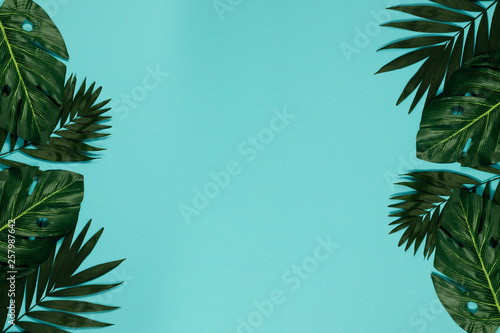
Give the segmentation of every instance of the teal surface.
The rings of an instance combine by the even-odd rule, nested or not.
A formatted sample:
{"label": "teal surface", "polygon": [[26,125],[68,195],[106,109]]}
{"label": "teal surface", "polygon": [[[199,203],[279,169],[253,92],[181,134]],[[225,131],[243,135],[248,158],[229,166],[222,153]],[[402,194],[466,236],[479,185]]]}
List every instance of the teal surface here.
{"label": "teal surface", "polygon": [[181,0],[152,1],[42,0],[38,3],[48,11],[65,38],[71,58],[68,64],[69,71],[103,86],[102,98],[113,98],[112,136],[98,143],[108,149],[93,163],[71,164],[40,163],[43,169],[62,168],[80,172],[85,176],[85,194],[79,226],[93,218],[91,230],[106,229],[87,266],[115,259],[128,258],[114,273],[100,280],[108,282],[126,281],[111,292],[88,299],[123,307],[117,311],[92,317],[116,324],[102,332],[240,333],[373,332],[415,333],[430,332],[461,332],[437,300],[430,277],[433,263],[397,247],[399,236],[389,236],[388,197],[402,190],[391,185],[400,172],[433,167],[415,158],[415,142],[422,106],[408,116],[409,102],[396,108],[395,101],[414,69],[376,76],[372,75],[399,52],[375,52],[377,48],[405,35],[395,30],[379,28],[378,24],[397,17],[383,8],[412,1],[365,0],[356,1],[248,0]]}

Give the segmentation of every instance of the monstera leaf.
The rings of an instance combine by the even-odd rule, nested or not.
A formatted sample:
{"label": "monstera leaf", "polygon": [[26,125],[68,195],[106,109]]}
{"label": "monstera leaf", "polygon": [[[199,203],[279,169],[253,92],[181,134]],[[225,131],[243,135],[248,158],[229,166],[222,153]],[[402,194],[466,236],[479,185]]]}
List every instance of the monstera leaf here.
{"label": "monstera leaf", "polygon": [[409,20],[385,23],[381,25],[415,32],[419,34],[409,38],[392,43],[380,49],[414,49],[395,59],[380,69],[377,73],[387,72],[407,67],[417,63],[423,61],[415,74],[406,85],[397,102],[399,104],[417,90],[410,108],[410,113],[428,90],[426,104],[436,95],[443,81],[447,85],[453,73],[474,56],[486,52],[491,52],[500,48],[500,6],[496,6],[490,22],[488,10],[499,1],[489,1],[486,8],[481,2],[466,0],[430,0],[440,5],[410,5],[389,7],[389,9],[409,14],[419,19]]}
{"label": "monstera leaf", "polygon": [[[6,0],[0,8],[0,89],[2,93],[0,97],[0,128],[15,136],[39,144],[45,144],[58,121],[59,110],[56,103],[61,103],[64,85],[66,66],[49,52],[68,60],[68,55],[64,41],[59,31],[44,10],[31,0]],[[25,29],[22,25],[30,27]]]}
{"label": "monstera leaf", "polygon": [[[0,278],[5,278],[6,271],[17,270],[19,274],[28,272],[32,268],[44,261],[53,249],[57,239],[66,234],[75,226],[83,197],[83,176],[76,173],[59,170],[53,170],[42,172],[36,167],[27,167],[18,169],[8,169],[0,172]],[[15,262],[9,261],[9,254],[15,254]],[[32,190],[31,189],[34,183],[37,183]]]}
{"label": "monstera leaf", "polygon": [[453,193],[442,214],[441,224],[446,231],[439,231],[434,267],[446,277],[432,275],[433,282],[438,296],[445,308],[458,325],[468,332],[474,332],[495,333],[500,325],[500,247],[498,243],[500,234],[500,205],[490,200],[464,190],[457,189]]}
{"label": "monstera leaf", "polygon": [[[479,56],[471,60],[468,65],[456,72],[442,94],[437,97],[424,109],[417,138],[417,156],[422,159],[433,162],[442,163],[457,162],[460,158],[463,166],[473,166],[494,164],[500,161],[500,52],[490,55]],[[466,147],[470,139],[470,145],[466,151]]]}
{"label": "monstera leaf", "polygon": [[[427,171],[423,172],[412,172],[405,175],[410,181],[396,183],[396,185],[401,185],[414,190],[402,195],[398,195],[390,198],[401,202],[388,206],[399,210],[389,215],[398,219],[389,224],[396,227],[389,233],[391,234],[404,230],[399,242],[398,247],[405,244],[405,251],[414,245],[414,255],[423,243],[424,247],[423,256],[429,258],[434,250],[437,239],[437,235],[440,225],[439,218],[441,206],[446,203],[454,188],[460,188],[472,190],[481,184],[476,180],[468,176],[446,171]],[[466,185],[472,185],[469,189]]]}
{"label": "monstera leaf", "polygon": [[100,124],[103,121],[110,120],[110,116],[102,115],[111,109],[103,107],[111,100],[96,103],[101,91],[101,87],[95,89],[95,83],[91,84],[86,90],[86,81],[83,82],[75,95],[77,81],[76,77],[72,76],[67,81],[64,91],[64,97],[59,116],[60,128],[50,136],[48,144],[42,145],[33,145],[35,149],[29,148],[21,148],[21,151],[34,157],[51,161],[61,162],[87,161],[95,158],[88,153],[104,150],[90,145],[84,141],[106,137],[110,133],[102,133],[101,130],[108,129],[112,126]]}
{"label": "monstera leaf", "polygon": [[[16,293],[15,298],[16,318],[9,317],[7,308],[10,303],[10,298],[8,294],[9,283],[0,284],[0,324],[3,328],[6,319],[9,326],[1,332],[11,332],[10,328],[16,326],[33,333],[60,332],[69,332],[56,326],[80,328],[97,327],[104,327],[112,324],[97,321],[86,317],[80,314],[103,312],[117,309],[117,307],[104,305],[80,300],[81,297],[103,292],[118,286],[122,282],[109,284],[87,284],[104,275],[117,267],[124,260],[118,260],[104,263],[76,272],[83,262],[95,247],[104,229],[102,229],[83,243],[92,221],[89,221],[77,237],[73,241],[74,229],[65,237],[57,251],[53,249],[48,259],[29,275],[16,281]],[[37,322],[24,320],[25,316],[38,320]],[[24,302],[24,312],[20,306]]]}

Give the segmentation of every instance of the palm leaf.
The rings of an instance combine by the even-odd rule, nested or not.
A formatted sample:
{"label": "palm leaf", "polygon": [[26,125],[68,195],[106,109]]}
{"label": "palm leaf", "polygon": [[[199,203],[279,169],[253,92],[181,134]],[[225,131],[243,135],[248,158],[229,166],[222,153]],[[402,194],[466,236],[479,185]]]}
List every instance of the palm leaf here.
{"label": "palm leaf", "polygon": [[[8,169],[0,172],[0,233],[0,278],[4,278],[12,263],[8,261],[9,248],[15,252],[15,266],[19,276],[25,275],[46,259],[55,245],[56,240],[66,234],[75,226],[83,197],[83,176],[76,173],[59,170],[40,172],[37,167],[26,167],[18,169]],[[29,188],[36,184],[31,193]],[[15,248],[9,247],[13,243]]]}
{"label": "palm leaf", "polygon": [[[498,130],[500,123],[500,52],[490,55],[483,55],[473,58],[462,68],[455,73],[442,94],[437,97],[424,109],[417,138],[417,157],[432,162],[443,163],[457,162],[462,156],[462,166],[474,166],[494,164],[500,161],[500,134]],[[464,150],[469,139],[471,140],[469,148],[464,154]]]}
{"label": "palm leaf", "polygon": [[[498,272],[500,261],[500,249],[497,245],[500,234],[500,205],[488,199],[461,189],[457,189],[453,193],[441,216],[441,224],[447,232],[439,231],[434,266],[445,277],[434,274],[432,277],[437,295],[448,312],[458,325],[468,332],[474,332],[495,333],[500,325],[500,276]],[[469,302],[473,302],[478,306],[477,311],[470,310],[468,306]]]}
{"label": "palm leaf", "polygon": [[112,127],[100,123],[111,118],[110,116],[102,116],[111,109],[103,107],[111,100],[96,103],[101,91],[101,87],[96,89],[94,82],[86,91],[86,81],[83,82],[79,89],[75,94],[77,81],[76,77],[71,76],[67,82],[64,91],[64,97],[59,116],[60,128],[56,130],[50,138],[48,144],[42,145],[38,145],[34,144],[35,149],[21,148],[21,151],[33,157],[51,161],[61,161],[65,162],[76,161],[87,161],[95,158],[88,153],[104,150],[85,143],[84,141],[105,137],[110,134],[104,133],[100,131]]}
{"label": "palm leaf", "polygon": [[[38,144],[45,144],[57,123],[58,109],[54,101],[60,102],[62,98],[66,66],[51,54],[54,54],[65,59],[69,58],[64,41],[59,31],[44,10],[31,0],[6,0],[0,8],[0,88],[2,92],[0,99],[0,127],[13,135]],[[33,25],[32,31],[25,31],[22,27],[26,19]]]}
{"label": "palm leaf", "polygon": [[474,179],[467,176],[451,172],[437,171],[428,171],[424,172],[412,172],[405,175],[412,181],[396,183],[398,185],[406,186],[414,191],[407,194],[400,195],[390,198],[401,202],[388,206],[399,210],[389,215],[391,217],[397,217],[399,218],[389,224],[396,227],[389,234],[405,230],[400,239],[398,246],[405,245],[405,251],[414,245],[414,255],[418,250],[423,243],[424,247],[423,253],[428,259],[434,250],[437,238],[437,232],[440,226],[439,220],[440,210],[440,206],[446,202],[445,197],[449,197],[452,193],[452,189],[457,188],[469,189],[464,184],[473,185],[472,189],[482,184]]}
{"label": "palm leaf", "polygon": [[389,9],[409,14],[420,19],[385,23],[381,25],[425,34],[392,43],[379,49],[402,49],[417,48],[397,58],[381,68],[377,74],[407,67],[425,59],[416,74],[412,77],[403,90],[397,102],[397,106],[417,89],[409,111],[411,113],[427,91],[426,105],[435,97],[443,81],[446,87],[453,73],[475,55],[500,49],[500,6],[496,6],[491,22],[490,28],[488,10],[499,1],[494,1],[486,8],[478,2],[467,0],[430,0],[442,6],[430,5],[411,5],[390,7]]}
{"label": "palm leaf", "polygon": [[[54,248],[48,259],[26,278],[26,286],[25,291],[16,302],[24,297],[25,309],[23,313],[19,312],[19,317],[2,332],[7,332],[14,325],[33,333],[54,332],[68,332],[56,326],[81,328],[92,327],[104,327],[112,324],[97,321],[84,317],[81,313],[96,312],[104,312],[119,309],[117,307],[70,299],[74,297],[88,296],[96,293],[109,290],[121,284],[117,283],[105,285],[95,284],[87,284],[98,278],[103,276],[118,266],[123,260],[104,263],[76,273],[79,267],[95,246],[102,233],[102,229],[87,241],[82,243],[91,224],[90,220],[75,240],[73,240],[74,228],[67,234],[57,252]],[[25,316],[41,321],[37,323],[23,320]],[[9,299],[1,293],[0,303]],[[35,296],[35,285],[37,291]]]}

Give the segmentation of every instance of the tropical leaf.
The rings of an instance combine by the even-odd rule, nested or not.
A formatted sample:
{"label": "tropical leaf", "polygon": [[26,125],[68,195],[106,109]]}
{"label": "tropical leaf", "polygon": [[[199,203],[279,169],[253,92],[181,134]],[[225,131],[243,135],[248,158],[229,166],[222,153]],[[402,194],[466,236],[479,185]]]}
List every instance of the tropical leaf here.
{"label": "tropical leaf", "polygon": [[[69,58],[64,41],[59,31],[44,10],[31,0],[5,0],[0,9],[0,88],[2,92],[0,98],[0,128],[14,135],[37,144],[45,144],[57,123],[59,111],[55,102],[61,103],[66,69],[66,65],[52,55],[54,54],[65,59]],[[23,24],[30,22],[32,29],[23,29]]]}
{"label": "tropical leaf", "polygon": [[112,126],[99,124],[112,117],[102,115],[111,109],[103,107],[111,100],[96,103],[102,89],[101,87],[95,89],[95,82],[86,91],[86,79],[75,94],[77,81],[76,77],[71,76],[67,82],[64,91],[64,97],[59,116],[60,128],[56,130],[48,140],[48,144],[42,145],[32,144],[36,149],[21,148],[21,151],[33,157],[53,161],[61,161],[65,162],[76,161],[86,161],[94,159],[89,153],[104,150],[85,143],[85,141],[105,137],[109,135],[108,133],[102,133],[101,130],[108,129]]}
{"label": "tropical leaf", "polygon": [[[498,244],[500,233],[500,205],[488,199],[461,189],[456,189],[453,193],[443,211],[441,218],[441,224],[446,231],[439,231],[434,266],[444,277],[436,274],[432,275],[434,286],[440,300],[448,312],[458,325],[468,332],[474,332],[495,333],[500,325],[500,276],[499,272],[500,258],[500,248]],[[473,309],[468,305],[476,303],[478,309]]]}
{"label": "tropical leaf", "polygon": [[[470,60],[467,65],[455,72],[449,83],[442,93],[429,104],[424,109],[417,138],[417,157],[432,162],[443,163],[457,162],[460,158],[463,166],[475,167],[476,166],[493,164],[500,161],[500,113],[500,52],[490,55],[481,55]],[[464,154],[469,139],[471,144]]]}
{"label": "tropical leaf", "polygon": [[[118,266],[124,260],[119,260],[100,264],[76,273],[78,269],[94,248],[104,229],[100,230],[85,243],[83,241],[89,229],[91,221],[89,221],[75,240],[73,240],[74,228],[65,237],[57,251],[53,249],[48,259],[33,272],[25,278],[25,287],[22,294],[16,300],[16,305],[19,300],[24,300],[25,312],[17,312],[19,316],[9,322],[10,326],[3,330],[3,333],[9,332],[10,328],[15,326],[33,333],[56,332],[68,332],[57,327],[59,326],[81,328],[110,326],[110,324],[90,319],[81,315],[82,313],[95,312],[104,312],[119,309],[117,307],[70,299],[74,297],[88,296],[100,292],[109,290],[121,284],[117,283],[105,285],[97,284],[87,284],[98,278],[103,276]],[[0,297],[0,304],[8,303],[7,293],[2,293]],[[25,316],[38,320],[36,322],[22,320]],[[0,290],[5,284],[1,284]]]}
{"label": "tropical leaf", "polygon": [[[400,182],[395,184],[408,187],[414,191],[408,193],[390,198],[401,202],[388,206],[399,210],[388,216],[399,218],[389,224],[396,227],[389,234],[404,230],[398,245],[399,247],[405,244],[405,251],[414,245],[414,255],[425,240],[423,253],[425,257],[429,258],[434,250],[437,238],[437,232],[440,226],[439,218],[440,212],[440,206],[446,202],[445,198],[451,196],[453,188],[461,188],[470,190],[475,188],[481,184],[476,180],[467,176],[455,173],[442,171],[427,171],[423,172],[412,172],[404,175],[410,178],[410,182]],[[464,185],[474,185],[468,188]]]}
{"label": "tropical leaf", "polygon": [[377,73],[382,73],[404,68],[424,60],[420,67],[404,88],[397,102],[397,106],[416,90],[417,90],[409,111],[411,113],[427,91],[426,105],[436,96],[443,81],[447,87],[453,73],[475,55],[500,49],[500,6],[496,6],[489,27],[489,19],[488,10],[499,1],[492,1],[486,8],[479,2],[467,0],[430,0],[442,6],[430,5],[416,5],[394,6],[388,9],[409,14],[419,19],[384,23],[382,26],[392,27],[420,33],[421,34],[401,41],[394,42],[379,49],[417,49],[397,58],[381,68]]}
{"label": "tropical leaf", "polygon": [[[0,279],[4,279],[7,271],[18,270],[18,276],[26,275],[37,265],[46,260],[56,243],[57,239],[65,235],[75,226],[83,197],[83,176],[76,173],[59,170],[53,170],[42,172],[36,167],[25,167],[18,169],[8,169],[0,172],[0,234]],[[15,253],[15,263],[9,258],[10,253]]]}
{"label": "tropical leaf", "polygon": [[17,168],[30,167],[27,164],[15,161],[5,159],[1,158],[0,159],[0,164],[4,165],[10,168]]}

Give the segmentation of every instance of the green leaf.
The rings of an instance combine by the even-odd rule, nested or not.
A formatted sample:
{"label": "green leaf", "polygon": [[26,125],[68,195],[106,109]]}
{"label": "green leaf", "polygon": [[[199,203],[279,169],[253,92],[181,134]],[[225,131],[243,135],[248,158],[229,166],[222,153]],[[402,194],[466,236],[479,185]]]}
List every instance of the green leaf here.
{"label": "green leaf", "polygon": [[29,311],[29,309],[31,306],[33,299],[35,295],[35,291],[37,283],[38,271],[39,270],[35,270],[35,271],[27,276],[26,281],[25,301],[24,303],[25,307],[25,311]]}
{"label": "green leaf", "polygon": [[452,8],[468,11],[481,12],[485,10],[481,5],[472,1],[468,0],[430,0],[433,2]]}
{"label": "green leaf", "polygon": [[80,233],[73,242],[71,245],[72,238],[67,242],[64,240],[62,247],[64,246],[64,253],[60,250],[55,260],[53,270],[54,272],[51,277],[49,283],[49,288],[52,289],[55,285],[68,278],[75,272],[72,269],[72,265],[73,266],[79,251],[89,229],[91,224],[91,219],[84,227]]}
{"label": "green leaf", "polygon": [[438,230],[439,226],[440,208],[441,207],[437,207],[433,214],[430,222],[428,226],[428,231],[425,245],[423,255],[428,258],[431,256],[435,248],[437,241]]}
{"label": "green leaf", "polygon": [[500,49],[500,6],[497,5],[493,14],[492,20],[490,28],[490,38],[489,43],[492,50],[496,50]]}
{"label": "green leaf", "polygon": [[50,137],[47,144],[41,145],[34,144],[33,147],[20,149],[21,151],[33,157],[45,160],[57,162],[70,162],[87,161],[95,159],[88,153],[105,150],[102,148],[98,148],[85,143],[84,141],[101,138],[111,135],[100,131],[111,128],[111,126],[102,124],[99,122],[110,120],[111,116],[103,116],[103,114],[109,111],[109,108],[104,108],[110,100],[96,103],[101,91],[101,87],[96,88],[94,83],[86,90],[86,80],[84,81],[75,95],[77,81],[76,77],[72,75],[67,82],[64,91],[64,100],[61,106],[60,119],[61,126]]}
{"label": "green leaf", "polygon": [[[41,145],[46,142],[57,123],[59,112],[57,104],[52,101],[61,101],[63,91],[66,66],[48,52],[52,52],[65,59],[69,58],[64,41],[59,31],[44,10],[31,0],[6,0],[0,8],[0,88],[7,92],[0,97],[0,128],[21,138]],[[25,20],[31,21],[33,27],[32,31],[25,31],[22,27]]]}
{"label": "green leaf", "polygon": [[[32,267],[45,261],[54,247],[56,239],[68,233],[76,224],[80,208],[80,204],[83,198],[83,176],[76,173],[59,170],[46,171],[40,174],[38,167],[27,167],[19,169],[8,169],[0,172],[0,231],[0,262],[8,263],[9,238],[15,237],[16,268],[25,267]],[[6,271],[8,267],[0,267],[0,275]],[[48,221],[47,225],[40,224],[42,217]],[[31,194],[29,188],[36,183]]]}
{"label": "green leaf", "polygon": [[77,150],[64,146],[49,143],[49,144],[41,146],[35,145],[36,149],[21,149],[21,151],[33,157],[46,160],[52,161],[65,162],[69,162],[88,161],[93,159],[93,158],[83,154]]}
{"label": "green leaf", "polygon": [[113,324],[104,323],[96,321],[80,316],[69,313],[62,312],[56,311],[32,311],[28,313],[29,317],[40,320],[57,325],[67,327],[105,327]]}
{"label": "green leaf", "polygon": [[429,194],[433,194],[441,196],[449,196],[451,193],[451,189],[447,188],[444,188],[436,186],[423,182],[398,182],[400,183],[395,183],[395,185],[399,185],[406,186],[415,190],[419,192],[421,192]]}
{"label": "green leaf", "polygon": [[27,164],[15,161],[5,159],[1,158],[0,159],[0,164],[4,165],[11,168],[17,168],[30,167]]}
{"label": "green leaf", "polygon": [[468,140],[472,140],[469,148],[463,157],[462,165],[470,167],[493,164],[500,161],[500,140],[498,128],[500,124],[500,72],[496,69],[500,52],[492,56],[483,55],[472,59],[467,66],[457,71],[452,78],[442,94],[432,101],[424,110],[417,138],[417,156],[425,160],[438,163],[449,163],[458,161],[462,155]]}
{"label": "green leaf", "polygon": [[[39,268],[39,273],[37,276],[37,289],[36,302],[38,303],[42,297],[47,288],[48,283],[49,279],[51,272],[52,268],[52,264],[54,260],[55,254],[55,247],[48,258]],[[65,236],[65,238],[72,238],[72,231]],[[65,247],[60,247],[59,251],[63,251]]]}
{"label": "green leaf", "polygon": [[[16,281],[16,306],[23,304],[23,296],[28,300],[23,314],[20,309],[16,309],[17,318],[14,322],[15,325],[31,332],[66,332],[52,325],[81,328],[90,327],[102,327],[111,325],[80,316],[71,313],[105,312],[117,309],[117,307],[75,300],[69,298],[90,295],[108,290],[122,283],[103,285],[96,284],[84,285],[79,284],[90,282],[106,274],[118,266],[124,260],[118,260],[97,265],[72,275],[82,262],[93,250],[102,232],[102,229],[84,243],[90,224],[90,220],[73,242],[74,228],[66,235],[56,253],[54,249],[48,259],[26,278]],[[28,316],[46,323],[36,323],[17,321],[24,316]],[[10,300],[7,292],[0,294],[0,304],[7,304]],[[47,297],[62,297],[67,299],[61,300],[46,300]],[[63,284],[59,281],[70,281],[64,284],[68,288],[62,289],[58,286]],[[36,284],[36,297],[34,297],[34,288]],[[27,305],[32,303],[33,297],[35,301],[31,307]],[[7,284],[0,285],[0,290]],[[39,310],[42,308],[50,310]]]}
{"label": "green leaf", "polygon": [[69,331],[63,330],[55,327],[40,323],[23,321],[21,321],[16,323],[16,327],[17,326],[28,331],[28,332],[35,333],[70,333]]}
{"label": "green leaf", "polygon": [[467,33],[467,38],[466,36],[465,42],[462,60],[462,66],[474,56],[475,35],[475,24],[476,23],[472,22]]}
{"label": "green leaf", "polygon": [[459,26],[450,24],[446,24],[437,22],[421,20],[415,20],[411,21],[390,22],[382,24],[382,26],[391,27],[407,30],[418,32],[435,33],[444,33],[457,32],[463,29]]}
{"label": "green leaf", "polygon": [[443,36],[426,36],[422,37],[415,37],[406,39],[392,43],[379,49],[378,51],[388,49],[395,49],[414,48],[430,46],[443,43],[451,40],[453,37]]}
{"label": "green leaf", "polygon": [[117,287],[122,283],[117,283],[115,284],[104,284],[88,285],[82,286],[63,289],[49,293],[49,297],[73,297],[86,296],[105,291]]}
{"label": "green leaf", "polygon": [[85,132],[79,132],[71,130],[60,130],[55,132],[55,134],[60,135],[60,136],[65,138],[74,140],[81,141],[92,139],[102,138],[107,136],[111,134],[107,133]]}
{"label": "green leaf", "polygon": [[[441,224],[447,232],[440,231],[438,235],[434,267],[446,277],[432,275],[433,282],[438,296],[445,308],[458,325],[468,332],[476,332],[495,333],[500,324],[500,276],[498,272],[500,261],[500,247],[490,241],[494,238],[500,236],[500,206],[476,194],[463,190],[456,190],[452,195],[441,216]],[[478,306],[477,312],[473,313],[468,310],[468,302],[475,302]]]}
{"label": "green leaf", "polygon": [[21,279],[17,278],[19,276],[17,275],[16,274],[15,287],[15,297],[14,295],[15,303],[15,313],[17,314],[21,313],[22,304],[24,299],[25,294],[26,278],[27,277],[19,278]]}
{"label": "green leaf", "polygon": [[476,44],[474,52],[474,55],[478,55],[489,51],[489,47],[488,45],[489,41],[488,22],[488,17],[487,15],[483,15],[480,21],[480,24],[477,33]]}
{"label": "green leaf", "polygon": [[[54,261],[46,261],[46,263],[50,268],[50,274],[48,282],[46,287],[48,292],[53,289],[56,282],[62,274],[63,269],[64,270],[66,262],[71,260],[72,257],[70,252],[71,244],[73,239],[74,231],[74,227],[64,238],[62,243],[58,250],[56,255]],[[90,226],[91,219],[82,230],[79,235],[85,234]],[[40,297],[37,298],[40,299]]]}
{"label": "green leaf", "polygon": [[447,73],[446,74],[445,85],[447,85],[453,73],[461,67],[461,61],[463,50],[464,38],[464,34],[460,34],[455,43],[454,46],[448,67]]}
{"label": "green leaf", "polygon": [[[440,226],[439,222],[440,206],[448,201],[441,196],[449,197],[452,193],[453,189],[461,188],[471,191],[481,185],[477,180],[465,175],[443,171],[426,171],[422,172],[411,172],[403,176],[407,177],[412,181],[396,183],[398,185],[403,185],[416,191],[407,194],[396,196],[390,199],[403,201],[389,206],[391,208],[400,209],[392,213],[388,216],[399,218],[388,225],[395,226],[389,234],[404,231],[397,246],[403,246],[406,242],[405,251],[413,245],[415,255],[421,245],[424,244],[424,257],[429,258],[433,252],[435,247],[437,236],[437,232]],[[469,189],[466,185],[473,185]]]}
{"label": "green leaf", "polygon": [[[425,33],[423,35],[392,43],[381,49],[400,48],[417,48],[408,55],[401,56],[381,68],[376,74],[406,67],[414,64],[422,59],[423,50],[431,48],[440,48],[439,52],[429,54],[426,61],[419,65],[419,69],[406,85],[397,101],[397,105],[403,102],[414,90],[418,88],[409,109],[410,114],[415,108],[427,91],[427,96],[424,106],[428,105],[438,92],[443,81],[445,89],[450,82],[452,75],[475,55],[493,51],[500,47],[500,33],[492,28],[500,26],[500,10],[497,5],[490,30],[488,26],[489,19],[487,10],[478,3],[465,0],[441,0],[436,2],[448,8],[444,8],[435,6],[419,5],[396,6],[388,9],[401,11],[424,19],[395,22],[389,22],[381,25],[407,30]],[[475,12],[474,16],[462,11]],[[476,35],[476,20],[479,26]],[[488,30],[492,31],[491,37]]]}
{"label": "green leaf", "polygon": [[397,106],[402,102],[420,85],[418,92],[416,95],[415,100],[412,106],[411,111],[418,102],[428,88],[430,84],[430,77],[432,77],[430,69],[431,65],[434,61],[444,50],[443,48],[438,48],[440,49],[436,49],[424,63],[417,72],[407,84],[403,90],[397,102]]}
{"label": "green leaf", "polygon": [[403,12],[427,19],[432,20],[446,22],[468,22],[474,19],[472,18],[474,17],[451,10],[435,6],[407,5],[409,6],[396,6],[388,8],[389,9]]}
{"label": "green leaf", "polygon": [[443,81],[447,69],[447,65],[449,61],[452,51],[452,44],[450,43],[446,46],[445,50],[441,56],[441,58],[433,72],[435,74],[431,77],[430,82],[429,90],[427,95],[426,104],[435,96],[438,91],[442,81]]}
{"label": "green leaf", "polygon": [[434,52],[440,48],[440,46],[435,46],[433,47],[429,47],[416,50],[399,57],[382,67],[376,74],[395,70],[403,68],[425,59],[427,58]]}
{"label": "green leaf", "polygon": [[394,200],[413,201],[421,201],[429,203],[438,203],[443,202],[446,200],[436,195],[421,193],[416,192],[411,194],[394,196],[394,197],[390,198]]}
{"label": "green leaf", "polygon": [[122,260],[118,260],[116,261],[110,262],[94,266],[72,276],[68,280],[58,286],[63,287],[74,285],[77,285],[88,282],[97,278],[107,273],[115,268],[124,261]]}
{"label": "green leaf", "polygon": [[493,197],[493,202],[495,202],[495,203],[500,205],[500,186],[497,186],[496,190]]}
{"label": "green leaf", "polygon": [[39,303],[39,306],[52,309],[69,312],[76,312],[80,313],[93,312],[98,312],[109,311],[113,310],[118,309],[118,307],[108,306],[92,303],[82,301],[60,300],[54,301],[46,301]]}
{"label": "green leaf", "polygon": [[3,281],[4,282],[0,284],[0,295],[2,295],[0,298],[0,327],[4,327],[5,323],[7,319],[8,309],[9,304],[10,306],[10,297],[8,297],[8,291],[10,288],[10,283]]}
{"label": "green leaf", "polygon": [[[75,271],[79,268],[81,264],[87,257],[89,255],[96,245],[103,232],[103,227],[98,232],[91,237],[81,248],[73,246],[70,250],[74,258],[71,265],[67,265],[65,270],[66,278],[62,276],[60,278],[60,282],[56,283],[56,287],[62,286],[63,284],[67,286],[69,284],[65,283]],[[78,239],[75,243],[77,244]]]}
{"label": "green leaf", "polygon": [[456,173],[441,171],[424,171],[420,172],[411,172],[406,175],[433,185],[438,186],[443,186],[447,188],[455,188],[459,187],[464,188],[463,184],[480,185],[480,182],[468,176]]}
{"label": "green leaf", "polygon": [[389,207],[394,208],[404,209],[406,210],[417,209],[424,210],[433,208],[437,207],[434,204],[422,201],[415,201],[411,202],[406,202],[395,204],[390,205]]}
{"label": "green leaf", "polygon": [[1,152],[4,145],[6,141],[8,134],[8,132],[0,128],[0,152]]}

